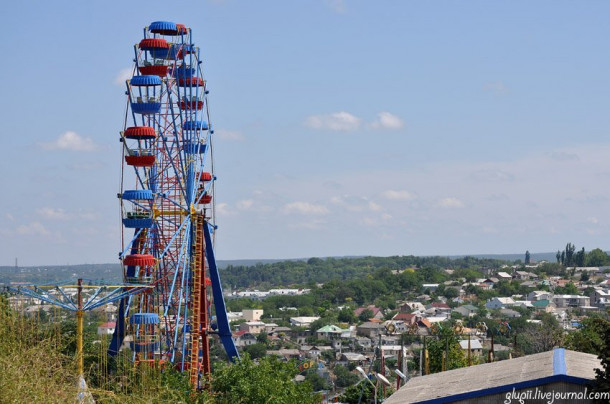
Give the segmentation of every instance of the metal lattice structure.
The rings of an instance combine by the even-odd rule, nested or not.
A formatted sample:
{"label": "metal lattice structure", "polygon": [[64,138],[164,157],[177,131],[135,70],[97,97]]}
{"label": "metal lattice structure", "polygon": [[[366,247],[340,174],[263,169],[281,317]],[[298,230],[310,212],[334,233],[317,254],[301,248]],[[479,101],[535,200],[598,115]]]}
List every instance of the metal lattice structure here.
{"label": "metal lattice structure", "polygon": [[[189,372],[193,386],[201,387],[210,371],[209,340],[211,334],[218,334],[229,358],[238,359],[228,320],[219,275],[214,256],[215,209],[214,204],[213,128],[210,119],[207,84],[203,76],[200,49],[192,42],[192,29],[171,22],[157,21],[144,29],[144,38],[134,46],[135,56],[132,77],[126,81],[127,102],[124,126],[120,134],[123,150],[121,191],[118,195],[121,207],[123,249],[119,257],[122,263],[124,280],[131,287],[149,286],[146,292],[121,300],[117,325],[109,352],[116,355],[122,346],[129,327],[136,337],[146,335],[146,349],[132,344],[135,361],[157,361],[175,364],[178,369]],[[158,333],[155,344],[151,344],[152,333]]]}

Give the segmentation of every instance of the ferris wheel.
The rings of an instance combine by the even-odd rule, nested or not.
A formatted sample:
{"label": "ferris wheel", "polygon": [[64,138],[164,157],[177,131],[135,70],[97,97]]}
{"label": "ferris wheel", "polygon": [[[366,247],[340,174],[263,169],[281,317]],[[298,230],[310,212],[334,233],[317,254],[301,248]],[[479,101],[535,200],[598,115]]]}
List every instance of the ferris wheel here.
{"label": "ferris wheel", "polygon": [[147,292],[121,300],[118,321],[109,352],[115,355],[127,342],[136,362],[157,362],[173,363],[180,371],[189,371],[192,384],[197,388],[202,384],[201,377],[210,374],[209,339],[212,334],[218,335],[229,358],[238,360],[238,353],[233,342],[214,253],[215,212],[213,199],[215,182],[212,141],[214,132],[210,120],[207,84],[203,77],[200,50],[193,42],[191,29],[181,24],[157,20],[145,28],[143,38],[135,47],[133,76],[126,82],[127,103],[123,129],[120,134],[123,150],[120,201],[122,221],[122,250],[120,256],[125,284],[136,286],[148,285]]}

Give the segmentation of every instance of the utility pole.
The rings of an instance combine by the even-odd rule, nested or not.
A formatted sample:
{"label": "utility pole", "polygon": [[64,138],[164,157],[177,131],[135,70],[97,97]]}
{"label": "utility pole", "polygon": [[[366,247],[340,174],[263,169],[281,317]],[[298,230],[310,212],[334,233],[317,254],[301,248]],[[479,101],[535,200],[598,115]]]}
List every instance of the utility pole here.
{"label": "utility pole", "polygon": [[78,371],[79,377],[83,377],[84,373],[83,344],[83,312],[82,289],[82,279],[79,278],[77,282],[77,309],[76,313],[77,321],[77,355]]}

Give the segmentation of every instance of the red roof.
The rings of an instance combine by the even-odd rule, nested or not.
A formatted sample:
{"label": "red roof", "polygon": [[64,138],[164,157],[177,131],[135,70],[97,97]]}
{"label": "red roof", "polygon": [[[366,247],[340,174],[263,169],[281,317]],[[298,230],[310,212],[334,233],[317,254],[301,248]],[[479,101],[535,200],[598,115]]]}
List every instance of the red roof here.
{"label": "red roof", "polygon": [[354,312],[355,315],[358,316],[367,309],[372,311],[373,312],[373,316],[377,315],[380,311],[381,309],[374,306],[375,305],[370,305],[367,307],[361,307],[357,308]]}
{"label": "red roof", "polygon": [[433,305],[432,306],[436,308],[450,309],[450,308],[446,303],[436,302],[431,304]]}
{"label": "red roof", "polygon": [[247,331],[245,330],[239,330],[241,331],[237,331],[233,333],[233,337],[235,337],[235,338],[243,336]]}
{"label": "red roof", "polygon": [[433,325],[425,318],[421,318],[418,323],[421,325],[423,325],[428,328],[429,328]]}
{"label": "red roof", "polygon": [[98,327],[107,328],[115,328],[116,326],[116,322],[107,322],[102,324]]}
{"label": "red roof", "polygon": [[413,321],[416,316],[415,314],[405,313],[399,313],[394,316],[393,320],[401,320],[407,323],[413,323]]}

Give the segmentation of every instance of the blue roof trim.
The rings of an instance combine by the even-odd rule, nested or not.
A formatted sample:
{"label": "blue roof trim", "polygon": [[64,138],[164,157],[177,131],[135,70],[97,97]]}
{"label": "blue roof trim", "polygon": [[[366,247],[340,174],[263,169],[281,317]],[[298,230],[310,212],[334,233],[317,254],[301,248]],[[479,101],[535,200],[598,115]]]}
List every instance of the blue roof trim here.
{"label": "blue roof trim", "polygon": [[502,393],[510,392],[514,389],[516,390],[534,387],[556,382],[568,382],[581,385],[588,385],[592,380],[562,374],[542,378],[516,383],[480,390],[447,396],[429,400],[419,401],[412,401],[415,403],[437,404],[444,403],[451,403],[456,401],[485,396]]}
{"label": "blue roof trim", "polygon": [[553,369],[554,375],[567,375],[567,371],[565,359],[565,348],[556,348],[553,353]]}
{"label": "blue roof trim", "polygon": [[130,81],[131,86],[152,86],[161,85],[162,82],[159,76],[155,75],[141,75],[137,76],[133,76]]}

